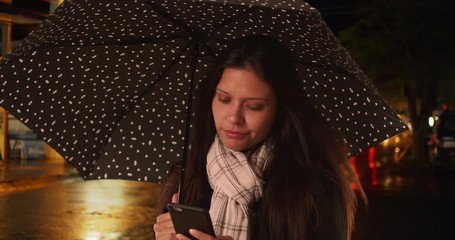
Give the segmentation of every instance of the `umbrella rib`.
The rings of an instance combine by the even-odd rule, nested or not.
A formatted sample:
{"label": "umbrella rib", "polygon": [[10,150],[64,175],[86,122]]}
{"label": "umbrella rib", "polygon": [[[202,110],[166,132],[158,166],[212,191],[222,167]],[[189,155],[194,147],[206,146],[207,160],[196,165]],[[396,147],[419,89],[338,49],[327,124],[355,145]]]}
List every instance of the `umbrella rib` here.
{"label": "umbrella rib", "polygon": [[187,32],[191,32],[191,29],[186,25],[182,23],[184,22],[179,21],[170,14],[168,13],[162,8],[157,4],[153,2],[146,0],[145,2],[156,11],[159,15],[163,17],[178,27],[182,28]]}
{"label": "umbrella rib", "polygon": [[[259,8],[255,7],[251,7],[251,8],[240,13],[235,16],[224,21],[216,25],[211,29],[213,29],[212,34],[209,35],[212,37],[213,33],[217,31],[222,28],[226,27],[231,23],[233,23],[244,16],[249,14],[257,10]],[[218,39],[218,41],[224,42],[226,43],[229,41],[222,41],[222,39]]]}
{"label": "umbrella rib", "polygon": [[[211,29],[211,33],[207,35],[207,39],[211,41],[215,41],[220,43],[227,44],[230,42],[224,38],[216,38],[212,35],[220,29],[227,26],[231,23],[235,22],[238,19],[253,12],[257,9],[256,7],[252,7],[249,11],[245,11],[240,13],[236,16],[232,18],[230,18],[216,25]],[[204,49],[206,49],[209,56],[211,56],[215,60],[216,56],[212,48],[209,44],[209,41],[200,41],[200,43]]]}
{"label": "umbrella rib", "polygon": [[154,37],[154,38],[147,37],[149,38],[133,39],[122,39],[122,41],[114,40],[116,41],[102,41],[97,43],[83,44],[85,43],[78,44],[67,42],[69,43],[50,44],[51,43],[40,45],[34,49],[41,48],[64,47],[93,47],[100,46],[123,45],[143,44],[150,43],[164,43],[164,41],[169,40],[183,39],[189,35],[172,34],[174,35],[167,35],[166,37],[158,38]]}
{"label": "umbrella rib", "polygon": [[356,79],[358,79],[352,73],[347,70],[340,67],[323,65],[316,63],[311,62],[302,60],[294,60],[294,63],[302,65],[310,66],[316,68],[327,70],[331,70],[335,72],[340,72],[348,75]]}
{"label": "umbrella rib", "polygon": [[[177,59],[179,59],[178,55],[177,57],[172,60],[163,70],[159,76],[157,77],[157,81],[153,82],[155,83],[150,84],[150,86],[146,89],[144,90],[142,95],[141,95],[136,99],[142,99],[145,95],[151,89],[159,83],[163,78],[163,77],[169,70],[177,61]],[[128,111],[128,107],[127,110],[124,112],[126,113],[121,116],[123,117]],[[137,102],[133,102],[135,103],[130,105],[133,105]]]}

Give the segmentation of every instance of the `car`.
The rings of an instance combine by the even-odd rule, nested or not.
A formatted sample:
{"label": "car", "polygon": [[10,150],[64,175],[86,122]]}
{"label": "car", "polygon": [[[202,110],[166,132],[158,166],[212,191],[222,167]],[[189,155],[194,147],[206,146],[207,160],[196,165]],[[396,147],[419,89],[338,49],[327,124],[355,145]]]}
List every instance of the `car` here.
{"label": "car", "polygon": [[430,146],[430,157],[432,169],[433,171],[437,172],[445,170],[455,170],[455,110],[444,110],[440,115],[438,119],[435,124]]}

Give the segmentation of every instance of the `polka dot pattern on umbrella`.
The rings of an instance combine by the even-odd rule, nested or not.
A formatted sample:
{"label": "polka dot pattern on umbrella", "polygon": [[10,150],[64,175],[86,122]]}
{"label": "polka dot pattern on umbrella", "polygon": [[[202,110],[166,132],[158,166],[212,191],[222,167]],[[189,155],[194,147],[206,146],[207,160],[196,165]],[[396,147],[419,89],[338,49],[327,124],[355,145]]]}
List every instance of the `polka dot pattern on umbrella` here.
{"label": "polka dot pattern on umbrella", "polygon": [[[337,129],[341,132],[352,156],[404,130],[405,125],[385,102],[324,22],[318,11],[302,1],[210,0],[203,1],[137,0],[66,0],[60,6],[0,62],[0,104],[30,128],[54,148],[87,179],[127,179],[141,181],[162,181],[173,163],[182,160],[186,148],[184,141],[189,125],[187,120],[188,104],[196,96],[190,89],[197,89],[216,56],[235,38],[252,34],[264,34],[276,37],[290,48],[304,84],[304,91],[317,110]],[[194,51],[198,53],[194,70],[192,63]]]}

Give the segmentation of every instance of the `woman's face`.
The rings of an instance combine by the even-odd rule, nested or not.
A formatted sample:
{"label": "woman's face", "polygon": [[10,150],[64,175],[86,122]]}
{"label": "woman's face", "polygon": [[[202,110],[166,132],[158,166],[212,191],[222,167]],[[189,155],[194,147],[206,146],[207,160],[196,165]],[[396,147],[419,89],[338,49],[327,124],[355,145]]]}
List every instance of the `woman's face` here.
{"label": "woman's face", "polygon": [[276,110],[276,98],[270,85],[264,81],[250,68],[226,68],[223,73],[217,87],[212,103],[212,109],[216,130],[223,144],[228,148],[239,151],[244,151],[256,146],[268,137],[274,122]]}

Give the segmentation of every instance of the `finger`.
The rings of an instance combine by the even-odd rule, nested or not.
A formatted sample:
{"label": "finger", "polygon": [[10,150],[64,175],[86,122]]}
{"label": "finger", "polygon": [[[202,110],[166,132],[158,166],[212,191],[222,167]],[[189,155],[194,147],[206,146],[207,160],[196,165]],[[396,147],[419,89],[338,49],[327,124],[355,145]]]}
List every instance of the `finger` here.
{"label": "finger", "polygon": [[175,234],[169,233],[165,233],[167,234],[156,234],[155,239],[158,240],[170,240],[179,239],[177,238],[176,238]]}
{"label": "finger", "polygon": [[175,231],[174,228],[169,226],[169,224],[157,223],[153,225],[153,227],[155,234],[156,240],[161,240],[161,239],[165,240],[176,239],[175,235]]}
{"label": "finger", "polygon": [[178,197],[179,199],[178,193],[174,193],[172,197],[172,198],[171,202],[174,203],[178,203],[179,201]]}
{"label": "finger", "polygon": [[155,233],[171,233],[175,234],[175,229],[169,224],[157,223],[153,225],[153,229]]}
{"label": "finger", "polygon": [[181,240],[191,240],[191,239],[182,234],[176,234],[176,239]]}
{"label": "finger", "polygon": [[175,229],[174,228],[173,223],[170,218],[170,214],[168,213],[164,214],[160,214],[157,218],[156,222],[153,227],[155,232],[157,233],[160,232],[168,232],[175,233]]}
{"label": "finger", "polygon": [[164,213],[159,215],[158,214],[156,221],[157,223],[171,221],[171,218],[169,213]]}
{"label": "finger", "polygon": [[172,224],[167,222],[162,222],[160,223],[155,223],[153,226],[153,228],[155,232],[160,231],[164,231],[175,232],[174,228]]}
{"label": "finger", "polygon": [[190,229],[189,232],[191,235],[197,239],[204,240],[210,240],[215,239],[212,236],[200,231],[194,229]]}

